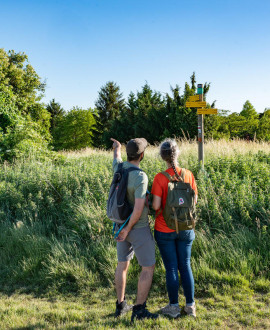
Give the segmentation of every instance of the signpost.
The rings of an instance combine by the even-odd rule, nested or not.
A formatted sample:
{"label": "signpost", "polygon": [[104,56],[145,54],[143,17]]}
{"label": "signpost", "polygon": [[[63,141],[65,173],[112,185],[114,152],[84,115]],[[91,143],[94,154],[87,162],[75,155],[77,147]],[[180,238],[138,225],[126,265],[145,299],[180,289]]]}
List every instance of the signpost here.
{"label": "signpost", "polygon": [[197,110],[197,114],[217,114],[218,110],[213,108],[198,108]]}
{"label": "signpost", "polygon": [[199,95],[197,93],[196,95],[190,96],[189,95],[188,101],[193,102],[195,101],[199,101],[200,99]]}
{"label": "signpost", "polygon": [[207,103],[203,101],[191,102],[187,101],[186,103],[186,107],[190,107],[191,109],[191,107],[200,108],[206,107]]}
{"label": "signpost", "polygon": [[207,104],[203,99],[203,84],[198,84],[197,87],[197,94],[189,97],[186,103],[186,107],[195,108],[197,108],[198,120],[198,154],[199,162],[201,165],[202,170],[204,166],[204,119],[203,115],[206,114],[217,114],[217,109],[209,108],[205,108]]}
{"label": "signpost", "polygon": [[[199,165],[200,163],[202,170],[204,166],[204,122],[203,118],[204,119],[202,114],[198,114],[198,151]],[[199,96],[200,104],[203,100],[203,84],[198,84],[197,87],[197,93]],[[201,106],[202,107],[206,106],[206,102],[205,101],[205,105]]]}

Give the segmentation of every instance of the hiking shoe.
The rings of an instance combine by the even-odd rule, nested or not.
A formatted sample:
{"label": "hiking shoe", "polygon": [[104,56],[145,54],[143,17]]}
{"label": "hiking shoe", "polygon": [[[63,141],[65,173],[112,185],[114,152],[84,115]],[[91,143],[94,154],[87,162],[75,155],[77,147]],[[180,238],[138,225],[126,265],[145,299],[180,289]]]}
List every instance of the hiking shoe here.
{"label": "hiking shoe", "polygon": [[180,308],[178,307],[180,306],[173,306],[169,304],[168,305],[160,309],[160,311],[162,314],[167,315],[171,317],[175,318],[179,316],[180,316],[181,312]]}
{"label": "hiking shoe", "polygon": [[189,316],[191,316],[195,318],[196,318],[196,308],[195,304],[192,306],[185,306],[184,309],[183,308],[185,314]]}
{"label": "hiking shoe", "polygon": [[149,312],[146,308],[146,302],[143,304],[141,304],[133,306],[133,311],[132,313],[131,322],[134,322],[135,319],[139,320],[146,319],[156,319],[160,316],[157,314]]}
{"label": "hiking shoe", "polygon": [[116,306],[115,317],[118,317],[128,312],[132,309],[133,305],[128,305],[126,301],[127,300],[123,300],[119,305],[118,300],[116,302]]}

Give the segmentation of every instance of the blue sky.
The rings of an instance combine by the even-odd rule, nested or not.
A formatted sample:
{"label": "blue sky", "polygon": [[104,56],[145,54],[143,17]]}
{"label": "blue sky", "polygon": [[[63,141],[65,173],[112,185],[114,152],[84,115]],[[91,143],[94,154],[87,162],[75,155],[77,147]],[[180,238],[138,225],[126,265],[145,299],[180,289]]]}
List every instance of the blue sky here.
{"label": "blue sky", "polygon": [[30,62],[42,79],[46,79],[47,85],[44,103],[54,98],[67,110],[75,106],[86,108],[94,106],[100,87],[112,79],[119,85],[126,98],[131,90],[136,93],[147,81],[152,89],[165,93],[170,92],[170,87],[179,84],[182,89],[194,70],[198,83],[211,82],[211,87],[208,97],[209,102],[216,100],[217,108],[227,109],[233,112],[240,112],[244,103],[248,98],[259,113],[270,106],[269,80],[270,76],[270,0],[210,0],[206,1],[190,0],[183,1],[137,0],[76,0],[49,0],[45,1],[21,0],[8,1],[0,0],[1,23],[0,28],[0,47],[6,50],[24,51],[28,56]]}

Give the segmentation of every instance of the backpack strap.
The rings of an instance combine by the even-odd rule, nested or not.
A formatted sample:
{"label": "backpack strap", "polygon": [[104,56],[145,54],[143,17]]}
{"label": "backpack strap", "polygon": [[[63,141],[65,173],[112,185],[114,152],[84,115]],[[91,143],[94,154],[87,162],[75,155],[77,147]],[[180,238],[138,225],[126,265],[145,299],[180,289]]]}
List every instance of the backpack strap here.
{"label": "backpack strap", "polygon": [[126,169],[125,169],[128,173],[136,170],[143,172],[145,172],[141,169],[136,167],[130,167]]}
{"label": "backpack strap", "polygon": [[120,163],[119,163],[117,168],[117,172],[122,170],[123,168],[127,173],[128,173],[132,171],[135,171],[136,170],[144,172],[142,169],[136,167],[132,167],[126,168],[124,169],[123,166],[123,162],[122,162]]}
{"label": "backpack strap", "polygon": [[184,182],[185,182],[185,178],[186,170],[187,169],[181,168],[181,178],[183,181]]}
{"label": "backpack strap", "polygon": [[123,166],[123,162],[122,162],[118,164],[117,171],[118,171],[122,170]]}
{"label": "backpack strap", "polygon": [[[165,176],[166,176],[169,181],[171,182],[176,181],[180,181],[176,178],[175,174],[173,177],[165,171],[162,171],[164,172],[160,172]],[[181,174],[180,177],[183,182],[186,182],[184,181],[185,177],[186,171],[183,167],[181,170]]]}
{"label": "backpack strap", "polygon": [[163,174],[170,182],[174,181],[172,176],[165,171],[161,172],[161,174]]}
{"label": "backpack strap", "polygon": [[175,222],[176,232],[178,235],[179,231],[178,223],[176,211],[174,207],[172,207],[172,209],[174,213]]}

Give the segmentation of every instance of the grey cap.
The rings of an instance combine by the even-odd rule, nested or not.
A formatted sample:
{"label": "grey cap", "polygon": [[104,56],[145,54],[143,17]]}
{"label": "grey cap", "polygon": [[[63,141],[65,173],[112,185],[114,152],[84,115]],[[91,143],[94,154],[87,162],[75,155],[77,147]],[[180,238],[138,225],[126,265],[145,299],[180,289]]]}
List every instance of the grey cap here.
{"label": "grey cap", "polygon": [[146,148],[148,144],[146,139],[142,138],[134,138],[136,139],[132,139],[127,143],[126,148],[127,155],[130,157],[136,157],[140,155]]}

